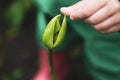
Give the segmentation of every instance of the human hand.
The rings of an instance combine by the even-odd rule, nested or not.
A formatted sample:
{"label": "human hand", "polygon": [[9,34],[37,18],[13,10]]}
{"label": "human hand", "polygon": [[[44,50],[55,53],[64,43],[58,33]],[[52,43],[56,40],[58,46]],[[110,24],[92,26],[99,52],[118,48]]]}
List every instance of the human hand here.
{"label": "human hand", "polygon": [[86,22],[93,26],[93,28],[102,33],[110,33],[120,31],[120,1],[118,0],[85,0],[81,1],[71,6],[67,7],[63,7],[60,9],[62,13],[68,16],[70,16],[70,19],[75,20],[83,19]]}

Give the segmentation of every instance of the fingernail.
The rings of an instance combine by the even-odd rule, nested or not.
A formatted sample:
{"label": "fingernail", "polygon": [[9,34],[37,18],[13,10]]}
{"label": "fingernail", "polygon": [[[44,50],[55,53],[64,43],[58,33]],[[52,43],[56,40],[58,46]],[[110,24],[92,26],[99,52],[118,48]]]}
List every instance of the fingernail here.
{"label": "fingernail", "polygon": [[66,8],[67,7],[62,7],[61,6],[60,11],[64,11]]}

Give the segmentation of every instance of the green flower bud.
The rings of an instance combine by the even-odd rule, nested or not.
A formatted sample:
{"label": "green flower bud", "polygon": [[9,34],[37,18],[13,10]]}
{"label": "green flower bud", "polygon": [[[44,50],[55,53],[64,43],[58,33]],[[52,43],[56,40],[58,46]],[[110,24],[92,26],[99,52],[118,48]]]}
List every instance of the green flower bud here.
{"label": "green flower bud", "polygon": [[62,25],[60,25],[60,19],[61,15],[58,15],[56,16],[50,21],[46,27],[44,32],[43,33],[42,38],[43,42],[47,48],[52,49],[59,46],[62,42],[64,39],[66,32],[66,17],[65,15],[62,23]]}

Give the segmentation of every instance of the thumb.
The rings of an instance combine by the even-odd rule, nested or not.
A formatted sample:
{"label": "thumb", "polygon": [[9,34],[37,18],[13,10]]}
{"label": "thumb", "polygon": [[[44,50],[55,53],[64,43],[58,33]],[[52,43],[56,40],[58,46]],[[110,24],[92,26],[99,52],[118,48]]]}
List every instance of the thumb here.
{"label": "thumb", "polygon": [[65,7],[61,7],[60,9],[61,13],[65,15],[70,16],[71,13],[76,10],[77,6],[80,5],[80,2],[77,3],[71,6]]}
{"label": "thumb", "polygon": [[61,13],[67,16],[70,16],[70,14],[72,11],[73,10],[69,9],[69,7],[64,7],[60,8]]}
{"label": "thumb", "polygon": [[67,16],[71,16],[72,13],[77,12],[75,11],[79,9],[77,8],[81,9],[82,9],[82,8],[86,3],[86,1],[82,0],[84,1],[80,1],[75,4],[74,4],[71,6],[65,7],[61,7],[60,10],[61,13]]}

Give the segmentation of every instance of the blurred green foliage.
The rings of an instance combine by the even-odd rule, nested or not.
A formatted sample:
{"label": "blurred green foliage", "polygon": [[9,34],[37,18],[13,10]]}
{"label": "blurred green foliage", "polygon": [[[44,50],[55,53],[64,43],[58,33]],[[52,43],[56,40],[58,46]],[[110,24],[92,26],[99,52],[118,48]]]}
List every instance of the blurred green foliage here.
{"label": "blurred green foliage", "polygon": [[20,80],[20,78],[21,78],[23,74],[22,70],[18,69],[13,70],[10,74],[9,76],[9,74],[5,74],[2,72],[1,71],[2,71],[3,63],[4,65],[3,60],[2,53],[1,49],[6,42],[7,41],[8,41],[14,38],[18,35],[19,35],[21,31],[20,32],[22,24],[22,23],[24,19],[24,17],[27,11],[31,8],[32,4],[32,0],[13,0],[9,1],[9,2],[8,4],[7,0],[4,0],[5,5],[6,3],[7,9],[6,7],[4,11],[2,8],[1,14],[3,15],[0,15],[1,16],[4,18],[7,25],[8,26],[0,24],[0,26],[2,26],[6,28],[4,34],[2,33],[0,33],[0,75],[2,73],[4,74],[1,75],[0,76],[0,80],[1,80],[2,77],[2,80]]}
{"label": "blurred green foliage", "polygon": [[7,21],[9,25],[8,31],[5,33],[9,34],[7,35],[11,37],[18,35],[21,29],[21,25],[24,18],[25,13],[29,10],[32,5],[32,0],[14,0],[9,6],[5,12],[5,15],[3,16],[5,16]]}

